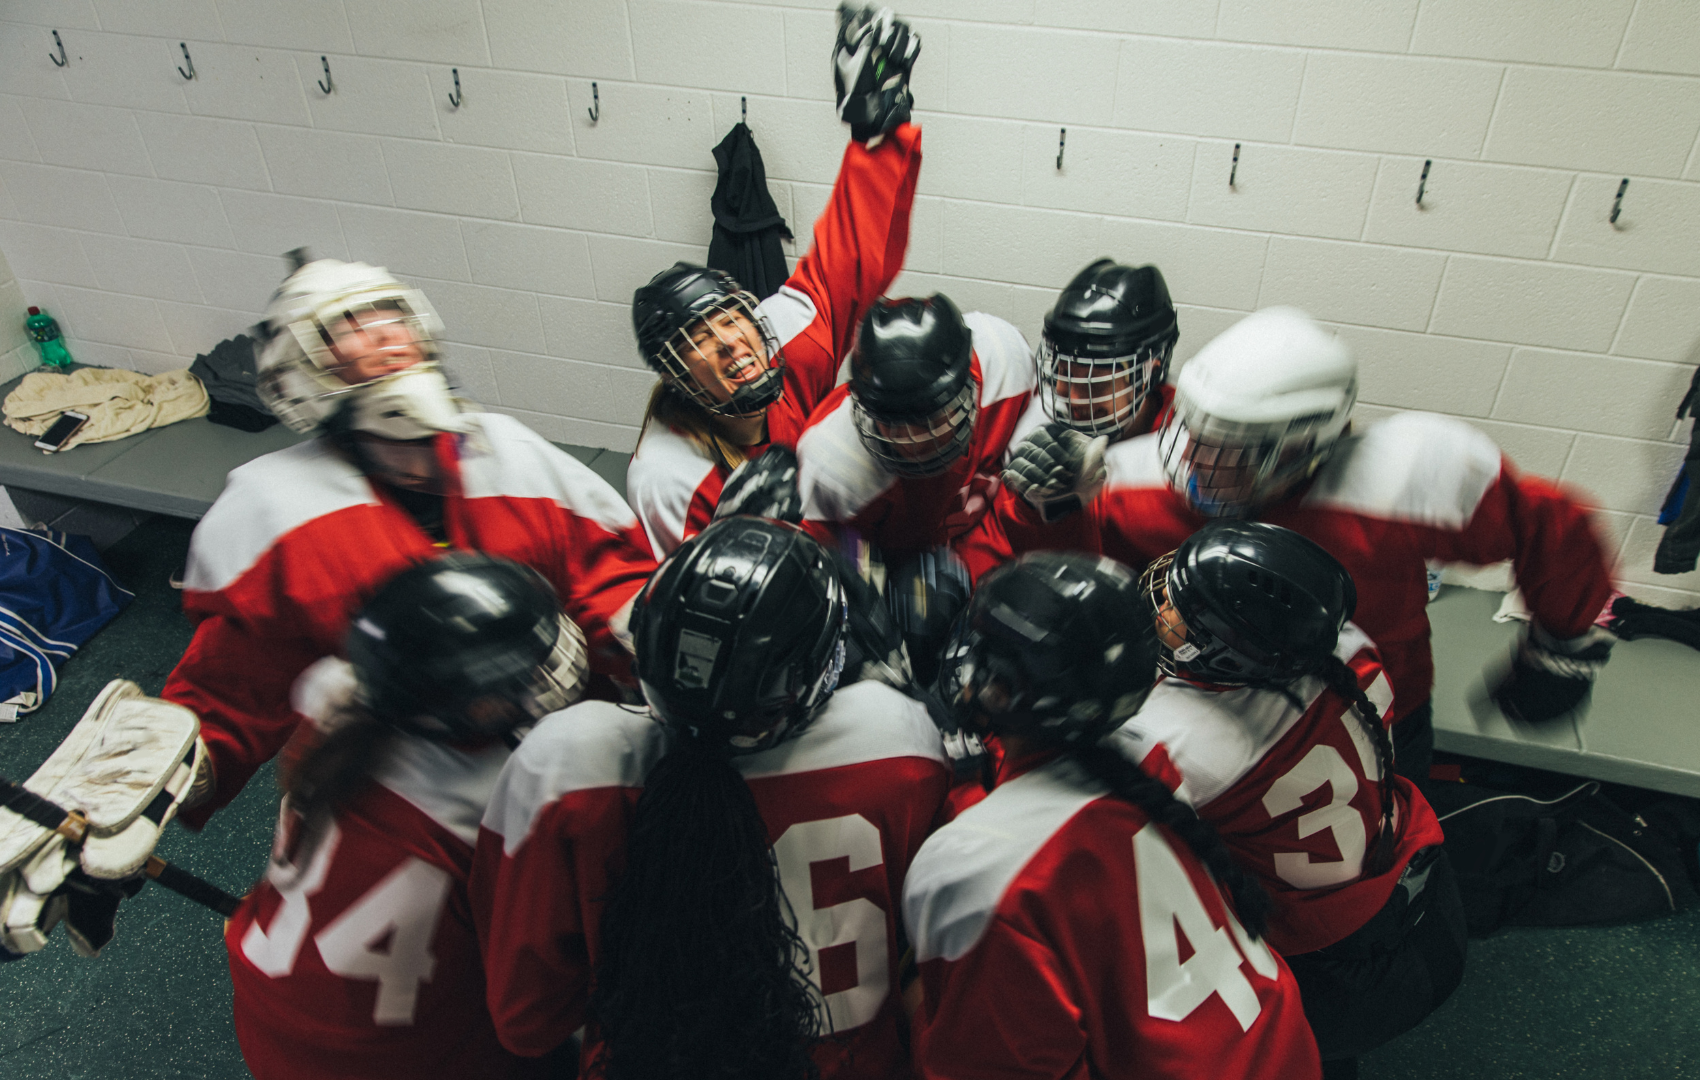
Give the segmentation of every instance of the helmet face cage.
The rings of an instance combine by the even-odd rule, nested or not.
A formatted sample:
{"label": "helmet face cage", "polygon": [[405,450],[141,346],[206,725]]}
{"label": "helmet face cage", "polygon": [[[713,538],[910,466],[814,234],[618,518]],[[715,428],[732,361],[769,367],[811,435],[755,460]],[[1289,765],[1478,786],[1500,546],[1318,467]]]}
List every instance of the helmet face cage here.
{"label": "helmet face cage", "polygon": [[1162,639],[1165,634],[1173,634],[1175,629],[1165,616],[1165,611],[1174,611],[1170,598],[1174,551],[1153,560],[1141,575],[1140,586],[1151,606],[1152,616],[1159,628],[1158,670],[1169,676],[1197,673],[1190,665],[1206,655],[1220,650],[1220,645],[1201,628],[1185,625],[1185,642],[1172,646]]}
{"label": "helmet face cage", "polygon": [[[783,359],[777,337],[766,317],[758,313],[756,297],[742,289],[723,298],[699,318],[678,329],[659,349],[654,358],[671,382],[699,406],[713,414],[741,418],[761,415],[782,393]],[[717,374],[740,344],[749,350],[755,362],[765,366],[756,379],[744,384],[726,401],[718,400],[692,372],[694,366]]]}
{"label": "helmet face cage", "polygon": [[1041,404],[1048,418],[1091,436],[1125,434],[1145,402],[1147,396],[1164,376],[1174,343],[1174,338],[1142,347],[1131,353],[1115,357],[1077,355],[1059,350],[1048,334],[1042,338],[1036,359]]}
{"label": "helmet face cage", "polygon": [[1275,422],[1244,424],[1217,419],[1191,403],[1184,395],[1177,395],[1173,411],[1159,433],[1159,452],[1171,485],[1203,514],[1215,517],[1242,517],[1261,505],[1280,497],[1296,482],[1309,476],[1320,464],[1344,428],[1344,416],[1334,411]]}
{"label": "helmet face cage", "polygon": [[879,418],[864,409],[859,400],[852,394],[854,420],[861,440],[870,453],[889,471],[899,476],[920,478],[933,476],[943,472],[966,453],[972,437],[976,413],[977,386],[969,378],[944,406],[927,416]]}

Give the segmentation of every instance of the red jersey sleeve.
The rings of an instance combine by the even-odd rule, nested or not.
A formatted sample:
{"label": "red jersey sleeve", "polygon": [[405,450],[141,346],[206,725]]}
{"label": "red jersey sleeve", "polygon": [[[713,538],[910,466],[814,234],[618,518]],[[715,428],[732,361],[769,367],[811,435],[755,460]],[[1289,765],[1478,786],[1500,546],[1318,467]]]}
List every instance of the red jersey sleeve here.
{"label": "red jersey sleeve", "polygon": [[815,224],[813,246],[800,260],[787,286],[806,295],[814,305],[817,317],[803,334],[813,347],[804,350],[787,345],[787,361],[807,365],[808,406],[823,400],[835,384],[839,362],[847,353],[858,325],[868,306],[885,292],[902,267],[908,243],[911,213],[921,160],[921,130],[909,123],[900,126],[872,149],[852,140],[846,148],[835,185],[824,212]]}

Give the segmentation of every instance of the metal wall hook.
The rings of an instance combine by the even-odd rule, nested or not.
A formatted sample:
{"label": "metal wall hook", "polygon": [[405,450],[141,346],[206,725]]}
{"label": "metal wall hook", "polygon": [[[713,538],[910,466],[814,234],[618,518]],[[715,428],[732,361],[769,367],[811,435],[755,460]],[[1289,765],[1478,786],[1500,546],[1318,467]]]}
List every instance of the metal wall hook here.
{"label": "metal wall hook", "polygon": [[747,126],[747,97],[741,96],[740,100],[741,108],[741,122]]}
{"label": "metal wall hook", "polygon": [[188,70],[184,71],[183,67],[178,67],[179,74],[187,80],[193,80],[196,76],[196,74],[192,59],[187,48],[186,43],[180,42],[180,47],[183,53],[185,60],[188,65]]}
{"label": "metal wall hook", "polygon": [[1237,166],[1240,156],[1241,144],[1237,142],[1234,146],[1230,176],[1228,187],[1231,189],[1235,187],[1237,176]]}
{"label": "metal wall hook", "polygon": [[1621,210],[1622,201],[1629,182],[1629,178],[1623,178],[1617,190],[1609,221],[1614,227],[1618,221]]}
{"label": "metal wall hook", "polygon": [[322,54],[321,58],[324,74],[324,79],[316,83],[323,94],[330,95],[333,91],[334,85],[328,63],[328,58]]}
{"label": "metal wall hook", "polygon": [[56,58],[52,53],[49,54],[50,58],[56,66],[63,67],[67,65],[68,59],[63,43],[60,37],[59,33],[56,29],[51,32],[59,54]]}
{"label": "metal wall hook", "polygon": [[587,110],[590,120],[594,124],[599,122],[600,107],[599,100],[599,92],[597,84],[594,80],[592,84],[593,98],[593,107]]}
{"label": "metal wall hook", "polygon": [[1066,136],[1066,128],[1059,128],[1059,142],[1058,153],[1056,161],[1056,169],[1060,171],[1063,167],[1063,161]]}
{"label": "metal wall hook", "polygon": [[463,100],[458,73],[458,68],[454,68],[452,71],[454,86],[454,90],[449,96],[449,101],[452,108],[458,109],[461,105]]}
{"label": "metal wall hook", "polygon": [[1426,186],[1426,182],[1428,178],[1432,164],[1432,159],[1426,159],[1422,170],[1415,201],[1418,207],[1422,207]]}

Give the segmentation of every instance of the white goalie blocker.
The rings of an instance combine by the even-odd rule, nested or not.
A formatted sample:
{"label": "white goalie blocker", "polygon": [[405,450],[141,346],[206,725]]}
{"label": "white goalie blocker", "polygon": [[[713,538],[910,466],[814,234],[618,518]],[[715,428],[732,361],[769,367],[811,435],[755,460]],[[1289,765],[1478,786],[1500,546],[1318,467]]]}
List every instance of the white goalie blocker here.
{"label": "white goalie blocker", "polygon": [[[0,807],[0,944],[15,953],[31,953],[45,946],[50,930],[64,914],[66,900],[60,888],[75,870],[97,881],[117,882],[140,875],[162,832],[194,789],[211,784],[196,714],[182,706],[144,695],[137,684],[123,679],[111,681],[93,701],[71,733],[22,786],[87,822],[83,843],[75,846],[65,835]],[[85,947],[73,933],[73,945],[86,954]]]}

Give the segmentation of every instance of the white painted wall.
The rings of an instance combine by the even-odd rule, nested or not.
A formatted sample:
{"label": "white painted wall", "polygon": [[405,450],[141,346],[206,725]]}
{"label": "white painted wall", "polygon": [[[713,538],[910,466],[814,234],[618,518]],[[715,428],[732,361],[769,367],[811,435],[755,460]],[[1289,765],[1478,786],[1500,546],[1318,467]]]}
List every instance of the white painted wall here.
{"label": "white painted wall", "polygon": [[[1296,303],[1339,327],[1363,358],[1365,417],[1415,407],[1461,415],[1490,433],[1528,470],[1582,486],[1594,496],[1637,594],[1677,606],[1700,602],[1700,575],[1652,576],[1653,515],[1687,443],[1671,416],[1700,352],[1700,3],[1683,0],[916,0],[899,8],[925,35],[915,82],[927,147],[903,291],[937,290],[1012,319],[1031,336],[1058,287],[1095,255],[1160,264],[1181,308],[1183,357],[1247,310]],[[632,289],[675,258],[705,257],[713,147],[735,120],[744,94],[780,209],[803,235],[824,201],[845,136],[830,107],[831,0],[750,3],[671,0],[5,0],[0,26],[0,243],[30,301],[56,313],[79,360],[155,371],[173,367],[255,320],[291,246],[386,264],[423,285],[450,324],[452,366],[472,394],[561,440],[630,449],[649,379],[632,347],[626,308]],[[1632,178],[1616,228],[1606,222],[1619,179]],[[47,60],[56,27],[71,57],[63,70]],[[460,69],[464,107],[449,109],[450,67]],[[1423,160],[1433,158],[1423,210],[1413,204]],[[199,78],[181,79],[179,41],[188,42]],[[320,54],[328,55],[336,92],[319,93]],[[601,94],[601,123],[587,119],[593,78]],[[1055,169],[1058,127],[1068,126],[1064,169]],[[1226,186],[1235,142],[1242,144],[1236,189]]]}

